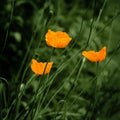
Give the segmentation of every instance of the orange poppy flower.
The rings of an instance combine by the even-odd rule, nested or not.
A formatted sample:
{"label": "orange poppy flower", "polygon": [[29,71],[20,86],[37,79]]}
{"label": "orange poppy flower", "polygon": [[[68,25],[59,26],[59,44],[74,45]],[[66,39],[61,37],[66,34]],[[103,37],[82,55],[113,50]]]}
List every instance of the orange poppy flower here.
{"label": "orange poppy flower", "polygon": [[39,75],[48,74],[50,71],[53,64],[53,62],[39,62],[34,59],[32,59],[32,61],[31,68],[34,73]]}
{"label": "orange poppy flower", "polygon": [[88,59],[89,61],[94,62],[98,62],[103,61],[106,57],[106,46],[104,46],[100,51],[96,52],[91,50],[89,51],[84,51],[83,50],[82,55]]}
{"label": "orange poppy flower", "polygon": [[64,48],[68,45],[71,40],[72,40],[66,32],[63,32],[59,31],[55,32],[51,30],[48,30],[48,31],[45,36],[46,38],[46,42],[48,46],[51,46],[55,48]]}

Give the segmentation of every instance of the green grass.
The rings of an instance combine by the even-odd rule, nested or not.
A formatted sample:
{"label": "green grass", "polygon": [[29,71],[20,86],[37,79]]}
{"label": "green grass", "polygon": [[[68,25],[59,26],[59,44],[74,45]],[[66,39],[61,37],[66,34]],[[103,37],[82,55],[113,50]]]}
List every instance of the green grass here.
{"label": "green grass", "polygon": [[[119,120],[120,118],[120,91],[120,79],[119,75],[120,71],[119,64],[120,66],[120,55],[119,57],[120,49],[119,34],[120,30],[119,26],[120,14],[119,4],[110,0],[101,0],[103,1],[92,0],[89,2],[86,0],[76,0],[72,2],[68,2],[68,0],[56,0],[58,1],[50,0],[46,1],[22,0],[4,1],[0,14],[2,19],[0,23],[2,34],[0,35],[2,42],[0,58],[1,65],[0,66],[0,120]],[[45,35],[49,28],[54,31],[64,31],[69,34],[72,40],[66,48],[62,49],[54,49],[46,45],[45,39]],[[52,68],[49,74],[38,76],[33,73],[30,68],[32,57],[43,62],[53,61],[54,63]],[[87,50],[92,50],[99,51],[103,46],[107,46],[107,55],[104,61],[97,63],[90,62],[81,55],[82,51]],[[5,16],[9,16],[7,20],[6,21]]]}

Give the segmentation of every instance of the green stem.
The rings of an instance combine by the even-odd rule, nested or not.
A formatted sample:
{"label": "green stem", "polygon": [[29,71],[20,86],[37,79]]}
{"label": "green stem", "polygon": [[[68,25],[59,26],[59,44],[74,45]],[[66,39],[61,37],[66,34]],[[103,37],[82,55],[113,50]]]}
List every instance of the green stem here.
{"label": "green stem", "polygon": [[[92,82],[94,82],[92,84],[94,88],[93,89],[93,96],[92,103],[91,101],[88,107],[87,111],[83,119],[86,120],[90,120],[95,119],[92,117],[96,115],[94,115],[95,106],[97,102],[98,98],[96,97],[97,93],[96,95],[98,89],[97,86],[97,80],[99,73],[98,69],[99,71],[99,62],[97,62],[96,71],[96,75]],[[92,112],[91,116],[88,116],[90,111]]]}
{"label": "green stem", "polygon": [[[71,89],[70,89],[65,97],[65,99],[68,98],[68,97],[70,93],[75,87],[75,85],[76,85],[81,72],[83,68],[85,62],[85,58],[83,58],[82,62],[77,75],[76,78],[77,79],[74,79]],[[79,63],[81,61],[80,59]]]}
{"label": "green stem", "polygon": [[[33,120],[36,119],[37,115],[39,111],[40,107],[44,101],[46,99],[44,97],[46,96],[42,97],[44,94],[45,96],[44,91],[45,93],[46,84],[43,84],[44,88],[43,89],[43,95],[39,94],[40,88],[41,90],[40,84],[41,86],[40,82],[41,84],[40,80],[41,82],[43,78],[43,76],[41,76],[41,80],[40,78],[38,88],[35,95],[34,100],[37,99],[38,101],[37,105],[36,106],[37,106],[35,110],[35,111],[32,112],[33,116]],[[55,49],[56,48],[53,48],[47,63],[44,70],[43,75],[44,75],[47,65],[49,62],[50,60],[51,62],[51,59],[54,53]],[[32,106],[34,106],[33,109],[35,106],[35,104]],[[49,75],[49,74],[48,73],[48,75]],[[48,79],[48,78],[47,77],[47,79]],[[46,82],[46,81],[45,80],[45,82]],[[42,93],[42,92],[41,91],[41,93]]]}
{"label": "green stem", "polygon": [[[17,119],[17,118],[19,111],[21,99],[23,94],[25,90],[29,85],[31,82],[36,76],[37,75],[33,75],[31,78],[30,80],[29,78],[29,80],[24,87],[25,88],[20,89],[19,87],[19,93],[16,100],[16,114],[14,115],[16,115],[15,119]],[[20,85],[20,87],[21,87],[21,86]]]}
{"label": "green stem", "polygon": [[9,34],[9,30],[12,22],[14,9],[15,5],[15,0],[13,0],[12,2],[11,0],[11,5],[12,7],[10,15],[10,18],[7,31],[5,37],[5,42],[4,42],[2,50],[1,51],[1,55],[3,53],[6,45],[8,36]]}

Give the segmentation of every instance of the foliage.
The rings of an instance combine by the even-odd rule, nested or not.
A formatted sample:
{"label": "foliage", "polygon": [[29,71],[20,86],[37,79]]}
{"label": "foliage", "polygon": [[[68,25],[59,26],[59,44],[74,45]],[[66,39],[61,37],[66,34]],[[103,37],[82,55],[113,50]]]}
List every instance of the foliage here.
{"label": "foliage", "polygon": [[[120,120],[120,75],[119,77],[120,69],[119,67],[120,63],[120,42],[119,38],[120,29],[119,25],[120,17],[120,2],[116,0],[115,1],[109,0],[76,0],[72,1],[66,0],[25,0],[5,0],[0,3],[0,19],[1,17],[0,26],[0,49],[1,47],[0,56],[0,119],[3,120],[75,120]],[[52,48],[46,45],[45,39],[45,35],[49,29],[56,31],[63,31],[69,34],[72,40],[68,46],[63,49],[55,49],[54,53]],[[54,61],[50,74],[41,76],[35,75],[30,68],[31,61],[33,58],[43,62],[50,60]],[[85,59],[81,54],[83,50],[92,50],[96,51],[100,50],[103,46],[107,46],[107,55],[104,61],[97,63],[93,63]]]}

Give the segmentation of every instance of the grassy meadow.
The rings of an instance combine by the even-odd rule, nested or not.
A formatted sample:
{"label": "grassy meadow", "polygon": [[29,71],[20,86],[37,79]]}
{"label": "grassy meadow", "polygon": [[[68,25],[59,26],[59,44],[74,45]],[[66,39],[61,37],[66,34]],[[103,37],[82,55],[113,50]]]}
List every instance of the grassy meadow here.
{"label": "grassy meadow", "polygon": [[[67,0],[1,0],[0,5],[0,78],[0,120],[120,120],[120,0],[74,0],[73,1]],[[50,35],[50,42],[56,40],[52,43],[57,45],[57,41],[61,38],[64,42],[68,38],[62,38],[62,34],[56,36],[57,31],[66,33],[72,40],[63,48],[55,47],[47,44],[46,34],[47,34],[49,30],[54,31],[54,36]],[[42,74],[36,74],[35,71],[39,72],[42,68],[40,62],[53,63],[49,72],[45,75],[47,63]],[[90,58],[98,60],[92,61],[82,54],[84,50]],[[103,52],[99,53],[105,45],[106,49],[104,59],[103,58]],[[37,61],[34,66],[32,62],[33,59]],[[59,44],[63,45],[62,41],[58,43]],[[33,65],[34,70],[30,67]],[[92,53],[88,52],[92,50]]]}

